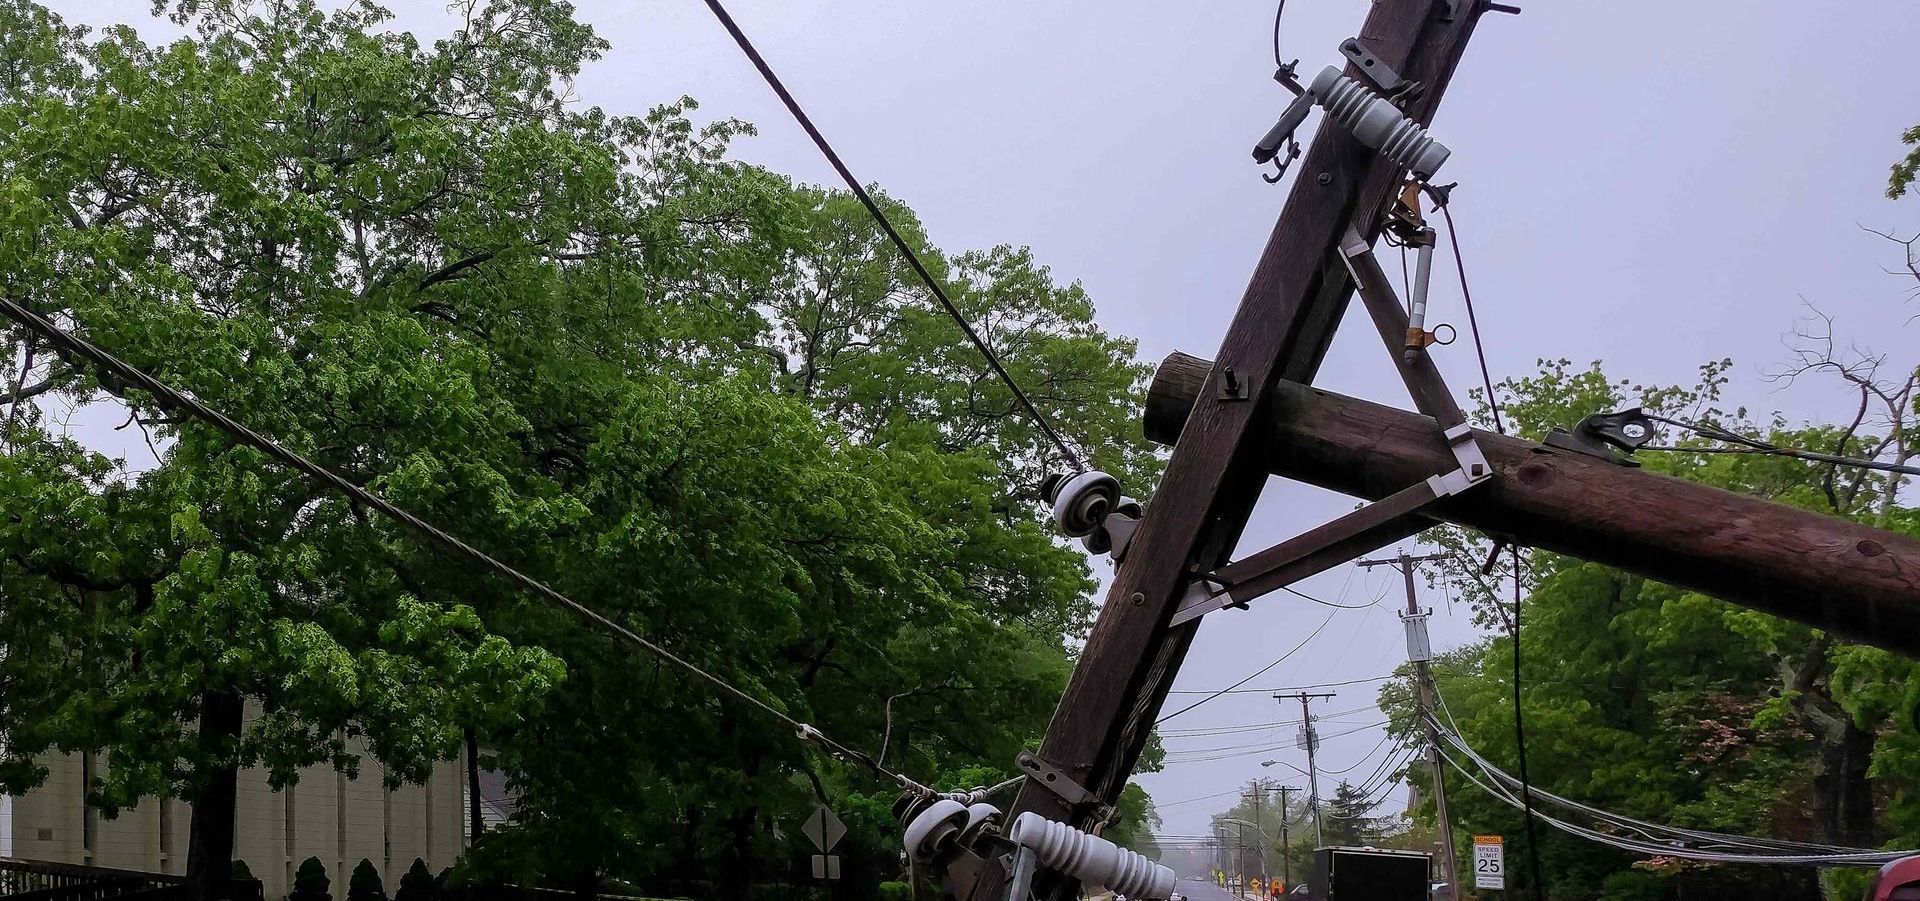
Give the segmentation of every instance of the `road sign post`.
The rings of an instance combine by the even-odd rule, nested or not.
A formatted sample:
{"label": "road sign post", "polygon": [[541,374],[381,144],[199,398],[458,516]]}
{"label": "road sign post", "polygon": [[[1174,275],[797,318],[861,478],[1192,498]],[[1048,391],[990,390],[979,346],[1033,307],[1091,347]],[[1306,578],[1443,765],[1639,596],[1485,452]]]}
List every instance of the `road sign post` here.
{"label": "road sign post", "polygon": [[1473,839],[1473,852],[1475,889],[1505,890],[1504,848],[1502,836],[1494,835],[1476,835]]}
{"label": "road sign post", "polygon": [[802,827],[802,831],[821,853],[811,855],[812,878],[823,880],[839,880],[841,876],[840,857],[831,853],[833,849],[844,836],[847,830],[843,822],[826,806],[820,805],[811,813]]}

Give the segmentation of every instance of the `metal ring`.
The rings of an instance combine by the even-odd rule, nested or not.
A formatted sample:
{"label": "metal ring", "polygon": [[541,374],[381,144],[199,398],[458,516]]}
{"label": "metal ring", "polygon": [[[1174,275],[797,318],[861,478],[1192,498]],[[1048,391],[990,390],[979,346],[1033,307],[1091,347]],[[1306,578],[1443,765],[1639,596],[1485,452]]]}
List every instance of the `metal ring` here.
{"label": "metal ring", "polygon": [[[1443,346],[1451,345],[1458,337],[1456,328],[1450,324],[1446,323],[1439,323],[1429,333],[1433,338],[1433,343]],[[1441,328],[1447,330],[1448,336],[1446,340],[1439,340],[1439,333]]]}

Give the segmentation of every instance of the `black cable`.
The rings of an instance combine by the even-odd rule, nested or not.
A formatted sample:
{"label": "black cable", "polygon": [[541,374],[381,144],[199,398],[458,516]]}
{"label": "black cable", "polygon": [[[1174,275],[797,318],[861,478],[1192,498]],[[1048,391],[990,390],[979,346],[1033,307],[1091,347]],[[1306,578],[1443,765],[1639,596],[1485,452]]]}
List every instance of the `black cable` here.
{"label": "black cable", "polygon": [[1378,605],[1378,598],[1367,604],[1344,604],[1328,601],[1303,593],[1289,586],[1282,586],[1282,590],[1308,601],[1331,608],[1342,609],[1367,609]]}
{"label": "black cable", "polygon": [[[1379,742],[1353,764],[1344,769],[1338,770],[1322,770],[1320,775],[1343,775],[1352,771],[1369,761],[1380,748],[1386,745],[1388,741],[1393,740],[1393,736],[1389,733],[1382,736]],[[1370,775],[1366,781],[1371,782],[1374,777]],[[1395,752],[1390,752],[1389,757],[1399,749],[1396,748]]]}
{"label": "black cable", "polygon": [[[1210,692],[1214,694],[1233,693],[1287,693],[1310,689],[1351,685],[1386,681],[1403,677],[1397,673],[1386,675],[1306,685],[1271,688],[1258,688],[1254,689],[1232,688]],[[1209,694],[1209,690],[1170,690],[1168,694]]]}
{"label": "black cable", "polygon": [[705,0],[706,4],[850,189],[905,258],[913,270],[957,324],[1037,425],[1075,469],[1084,471],[1087,467],[1007,371],[997,356],[953,302],[936,279],[847,166],[723,6],[718,0]]}
{"label": "black cable", "polygon": [[1532,891],[1536,901],[1545,901],[1545,897],[1534,820],[1522,710],[1521,675],[1521,636],[1522,574],[1520,556],[1516,547],[1511,550],[1514,567],[1514,597],[1512,651],[1512,690],[1514,705],[1514,722],[1520,784],[1528,849]]}
{"label": "black cable", "polygon": [[1224,689],[1219,690],[1175,712],[1156,719],[1153,725],[1157,726],[1173,718],[1190,711],[1223,695],[1270,670],[1303,648],[1331,622],[1335,614],[1331,611],[1327,617],[1309,636],[1294,647],[1258,670]]}
{"label": "black cable", "polygon": [[541,581],[518,570],[322,466],[175,389],[146,372],[131,365],[8,298],[0,297],[0,313],[75,357],[84,359],[123,382],[148,392],[161,405],[203,421],[236,440],[402,524],[454,554],[484,566],[519,587],[562,608],[585,621],[688,672],[794,730],[799,738],[863,766],[911,791],[931,795],[930,789],[885,768],[875,759],[827,737],[815,727],[795,719],[711,673],[570,598]]}
{"label": "black cable", "polygon": [[1286,68],[1286,63],[1281,55],[1280,38],[1281,23],[1285,5],[1285,0],[1277,0],[1273,31],[1273,52],[1275,65],[1280,68]]}
{"label": "black cable", "polygon": [[1687,447],[1644,445],[1637,450],[1781,456],[1835,465],[1848,466],[1907,475],[1920,475],[1920,467],[1863,458],[1844,456],[1784,447],[1737,434],[1714,425],[1688,422],[1650,414],[1649,419],[1681,428],[1711,439],[1739,445],[1733,448]]}
{"label": "black cable", "polygon": [[1445,193],[1434,194],[1430,191],[1430,196],[1436,196],[1438,208],[1442,213],[1447,225],[1449,239],[1455,261],[1471,332],[1483,380],[1487,401],[1496,430],[1502,434],[1506,434],[1491,378],[1468,281],[1456,227],[1451,217],[1449,205],[1443,198],[1447,197]]}

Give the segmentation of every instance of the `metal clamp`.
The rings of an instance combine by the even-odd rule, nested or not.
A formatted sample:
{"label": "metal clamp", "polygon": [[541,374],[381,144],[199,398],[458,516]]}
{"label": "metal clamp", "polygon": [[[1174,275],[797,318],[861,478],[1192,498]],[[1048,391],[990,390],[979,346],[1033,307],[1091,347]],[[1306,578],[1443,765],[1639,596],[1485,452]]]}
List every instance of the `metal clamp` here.
{"label": "metal clamp", "polygon": [[1071,805],[1078,806],[1098,803],[1098,798],[1062,771],[1032,753],[1022,751],[1016,759],[1017,765],[1032,776],[1036,783],[1056,794]]}
{"label": "metal clamp", "polygon": [[1475,484],[1490,477],[1492,472],[1484,453],[1475,439],[1472,427],[1464,422],[1447,429],[1444,433],[1456,461],[1470,484]]}
{"label": "metal clamp", "polygon": [[1175,626],[1191,621],[1212,612],[1230,607],[1246,608],[1246,602],[1235,600],[1224,586],[1219,583],[1203,579],[1198,579],[1188,584],[1176,606],[1176,610],[1168,625]]}
{"label": "metal clamp", "polygon": [[1348,38],[1339,45],[1342,54],[1353,63],[1397,106],[1403,107],[1418,100],[1425,90],[1419,82],[1403,78],[1356,38]]}
{"label": "metal clamp", "polygon": [[1638,407],[1630,409],[1584,417],[1571,433],[1557,428],[1550,431],[1544,444],[1598,457],[1626,466],[1639,466],[1636,461],[1615,452],[1615,448],[1630,454],[1654,438],[1653,421]]}

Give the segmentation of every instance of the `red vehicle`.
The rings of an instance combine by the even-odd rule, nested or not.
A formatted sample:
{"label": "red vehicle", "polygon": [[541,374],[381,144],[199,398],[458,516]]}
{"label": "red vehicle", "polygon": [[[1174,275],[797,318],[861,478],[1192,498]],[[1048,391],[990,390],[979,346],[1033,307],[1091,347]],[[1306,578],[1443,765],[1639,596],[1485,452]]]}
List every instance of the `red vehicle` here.
{"label": "red vehicle", "polygon": [[1882,867],[1866,894],[1866,901],[1920,901],[1920,856],[1910,856],[1889,863]]}

